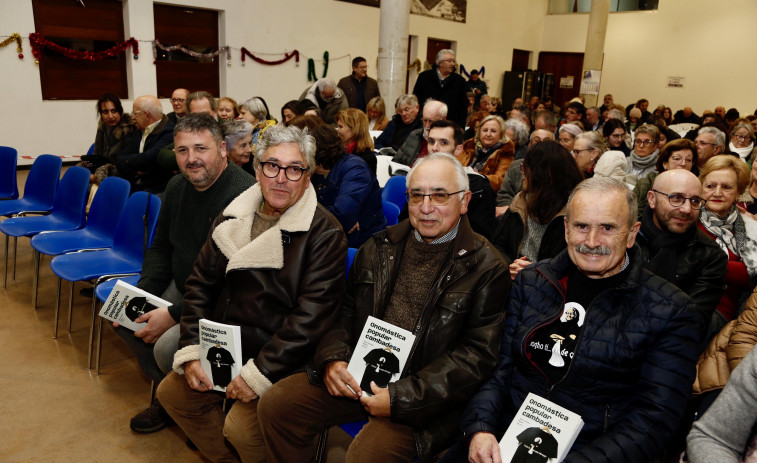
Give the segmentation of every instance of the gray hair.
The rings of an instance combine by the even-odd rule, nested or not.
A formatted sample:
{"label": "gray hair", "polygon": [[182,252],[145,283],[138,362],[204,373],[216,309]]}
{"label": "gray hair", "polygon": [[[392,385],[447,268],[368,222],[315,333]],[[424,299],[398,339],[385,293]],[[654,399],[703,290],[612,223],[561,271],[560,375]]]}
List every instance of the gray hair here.
{"label": "gray hair", "polygon": [[397,100],[395,105],[395,109],[399,109],[400,106],[407,104],[407,105],[416,106],[419,104],[417,97],[413,94],[402,94]]}
{"label": "gray hair", "polygon": [[437,54],[435,62],[437,64],[442,60],[444,55],[452,54],[453,58],[454,58],[456,54],[453,50],[449,49],[441,49]]}
{"label": "gray hair", "polygon": [[427,98],[424,104],[424,108],[431,107],[430,104],[432,105],[436,104],[437,108],[437,112],[442,119],[446,119],[448,112],[448,108],[447,104],[441,101],[431,98]]}
{"label": "gray hair", "polygon": [[721,150],[725,149],[725,140],[726,138],[725,133],[715,127],[702,127],[698,132],[698,134],[709,133],[715,135],[715,143],[720,146]]}
{"label": "gray hair", "polygon": [[307,128],[301,129],[292,125],[284,127],[285,126],[274,125],[265,130],[260,137],[255,147],[254,167],[257,168],[260,164],[265,153],[269,148],[289,143],[294,143],[298,145],[300,151],[307,163],[307,173],[311,174],[315,167],[315,157],[316,143],[314,137],[310,135]]}
{"label": "gray hair", "polygon": [[595,193],[595,197],[600,197],[609,193],[614,192],[622,194],[625,199],[629,209],[627,222],[629,229],[634,225],[637,220],[638,202],[636,197],[626,184],[618,180],[608,177],[595,176],[579,183],[572,191],[568,199],[566,211],[566,218],[569,222],[570,205],[579,192],[584,192]]}
{"label": "gray hair", "polygon": [[621,110],[617,109],[610,109],[607,114],[608,119],[617,119],[624,122],[625,116]]}
{"label": "gray hair", "polygon": [[317,88],[320,93],[322,93],[323,92],[325,88],[332,88],[336,91],[337,85],[333,79],[329,78],[322,78],[317,81]]}
{"label": "gray hair", "polygon": [[523,121],[519,119],[511,118],[506,120],[504,124],[506,129],[513,129],[514,140],[517,144],[519,148],[520,147],[528,145],[529,141],[529,129]]}
{"label": "gray hair", "polygon": [[458,190],[462,190],[459,196],[461,200],[464,196],[465,192],[470,189],[468,177],[464,167],[461,164],[453,155],[447,153],[435,152],[417,160],[406,176],[406,188],[410,190],[411,179],[418,166],[424,162],[438,160],[442,160],[451,164],[455,167],[458,183]]}
{"label": "gray hair", "polygon": [[230,150],[243,138],[251,134],[253,129],[252,124],[245,120],[231,120],[223,123],[222,127],[223,131],[224,140],[226,143],[226,149]]}
{"label": "gray hair", "polygon": [[263,102],[259,97],[252,97],[240,104],[240,109],[244,108],[259,120],[262,121],[266,120],[266,116],[268,115],[268,111],[265,104]]}
{"label": "gray hair", "polygon": [[660,131],[655,125],[644,123],[636,128],[635,133],[635,138],[637,138],[639,134],[644,133],[648,134],[653,138],[655,143],[658,143],[660,140]]}
{"label": "gray hair", "polygon": [[185,116],[178,119],[173,132],[174,138],[179,132],[199,133],[204,131],[208,131],[216,142],[219,151],[223,140],[223,137],[221,127],[214,117],[206,113],[189,113]]}
{"label": "gray hair", "polygon": [[597,132],[593,131],[587,131],[589,132],[584,132],[576,136],[576,141],[580,139],[585,139],[589,141],[589,149],[596,149],[600,151],[600,155],[608,150],[608,146],[603,136]]}

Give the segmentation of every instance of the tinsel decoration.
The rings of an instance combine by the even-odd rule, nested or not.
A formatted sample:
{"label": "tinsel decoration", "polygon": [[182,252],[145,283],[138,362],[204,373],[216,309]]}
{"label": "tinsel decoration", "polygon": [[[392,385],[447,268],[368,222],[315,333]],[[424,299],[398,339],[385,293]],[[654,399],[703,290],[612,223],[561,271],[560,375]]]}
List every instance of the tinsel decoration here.
{"label": "tinsel decoration", "polygon": [[231,52],[229,46],[220,47],[219,49],[213,52],[205,53],[200,53],[180,45],[176,45],[168,46],[161,43],[157,39],[152,42],[154,60],[157,60],[158,55],[156,50],[159,48],[164,51],[168,52],[179,51],[195,58],[213,59],[221,53],[225,53],[227,62],[230,67],[231,63]]}
{"label": "tinsel decoration", "polygon": [[410,63],[408,67],[408,71],[413,70],[415,70],[416,73],[420,73],[422,65],[420,60],[421,59],[417,58],[411,63]]}
{"label": "tinsel decoration", "polygon": [[329,53],[328,51],[324,51],[323,59],[324,63],[324,68],[322,76],[324,79],[327,75],[329,63]]}
{"label": "tinsel decoration", "polygon": [[310,58],[309,60],[308,58],[308,82],[317,80],[317,76],[315,70],[315,64],[314,59]]}
{"label": "tinsel decoration", "polygon": [[64,47],[47,40],[38,33],[32,33],[29,37],[33,55],[34,55],[36,65],[42,56],[42,49],[45,48],[72,59],[92,61],[98,61],[106,58],[113,57],[124,52],[129,47],[133,48],[132,49],[134,59],[138,59],[139,51],[138,41],[132,37],[125,41],[109,49],[97,52],[79,51]]}
{"label": "tinsel decoration", "polygon": [[6,46],[15,41],[17,45],[16,49],[18,54],[19,59],[23,59],[23,54],[22,41],[21,37],[19,33],[14,33],[0,43],[0,48]]}
{"label": "tinsel decoration", "polygon": [[241,49],[241,58],[242,64],[244,67],[246,58],[248,56],[253,60],[261,64],[272,65],[276,65],[281,64],[289,60],[294,57],[298,66],[299,64],[300,58],[298,50],[294,50],[285,54],[284,58],[277,60],[270,61],[266,60],[254,55],[248,50],[244,46]]}

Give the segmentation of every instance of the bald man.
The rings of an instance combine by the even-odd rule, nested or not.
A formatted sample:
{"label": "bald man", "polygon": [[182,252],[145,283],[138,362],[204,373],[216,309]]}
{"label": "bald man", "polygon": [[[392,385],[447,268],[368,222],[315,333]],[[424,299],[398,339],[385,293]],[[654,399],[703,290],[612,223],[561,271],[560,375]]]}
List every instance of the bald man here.
{"label": "bald man", "polygon": [[157,97],[150,95],[137,97],[133,104],[132,118],[138,129],[128,141],[122,152],[117,155],[115,162],[118,171],[118,175],[129,180],[132,185],[132,191],[147,191],[151,193],[158,193],[162,192],[173,173],[162,169],[157,163],[158,154],[161,149],[173,142],[174,123],[169,120],[167,116],[163,114],[162,106]]}
{"label": "bald man", "polygon": [[[677,286],[694,300],[700,314],[703,328],[719,329],[728,315],[714,311],[724,290],[728,257],[713,240],[704,234],[697,226],[700,207],[704,206],[701,183],[693,173],[684,169],[673,169],[659,174],[646,198],[649,205],[641,219],[641,228],[636,240],[641,250],[640,255],[644,262],[644,267]],[[700,347],[706,347],[704,337]]]}

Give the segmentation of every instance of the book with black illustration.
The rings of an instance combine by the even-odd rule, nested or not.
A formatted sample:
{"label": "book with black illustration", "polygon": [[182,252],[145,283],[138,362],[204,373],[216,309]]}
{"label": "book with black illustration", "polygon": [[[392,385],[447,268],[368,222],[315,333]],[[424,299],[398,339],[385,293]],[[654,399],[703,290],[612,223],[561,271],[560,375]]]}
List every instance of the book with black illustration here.
{"label": "book with black illustration", "polygon": [[168,307],[173,304],[125,282],[119,279],[110,294],[102,306],[99,315],[104,318],[118,323],[125,328],[135,331],[138,331],[148,324],[146,322],[136,323],[135,320],[145,313],[160,307]]}
{"label": "book with black illustration", "polygon": [[233,378],[239,375],[242,365],[241,336],[240,327],[216,322],[201,318],[199,322],[200,346],[200,359],[202,368],[205,373],[212,381],[214,390],[224,391]]}

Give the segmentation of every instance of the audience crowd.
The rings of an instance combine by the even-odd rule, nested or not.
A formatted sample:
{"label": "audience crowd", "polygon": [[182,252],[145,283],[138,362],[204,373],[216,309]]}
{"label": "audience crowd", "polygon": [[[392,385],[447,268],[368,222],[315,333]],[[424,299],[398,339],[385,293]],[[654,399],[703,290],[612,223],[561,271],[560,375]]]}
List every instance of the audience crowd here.
{"label": "audience crowd", "polygon": [[[141,316],[147,327],[135,333],[116,327],[157,389],[157,398],[130,422],[134,432],[155,432],[175,422],[210,461],[311,461],[320,435],[331,426],[367,420],[347,452],[347,461],[501,461],[498,443],[529,391],[582,416],[585,424],[564,462],[747,461],[757,438],[757,354],[748,353],[757,340],[757,167],[755,163],[757,114],[746,117],[720,106],[699,116],[690,108],[651,107],[644,97],[625,107],[606,94],[600,106],[585,107],[580,96],[558,106],[548,97],[506,102],[490,95],[477,70],[467,80],[455,71],[455,52],[441,50],[432,69],[420,74],[412,93],[385,102],[364,58],[353,59],[351,76],[319,79],[282,107],[278,121],[262,96],[217,98],[200,89],[175,89],[170,100],[174,112],[164,114],[159,100],[150,94],[136,98],[130,115],[114,94],[104,94],[95,105],[100,118],[92,152],[80,160],[92,173],[93,190],[107,176],[124,177],[137,190],[160,195],[163,201],[156,237],[147,254],[139,286],[174,303]],[[399,378],[382,387],[357,381],[346,367],[369,315],[412,332],[416,337]],[[198,321],[202,318],[241,326],[243,366],[221,394],[199,365]],[[379,178],[404,176],[406,202],[398,225],[387,227]],[[527,461],[551,461],[532,443]],[[346,264],[348,247],[358,249],[351,268]]]}

